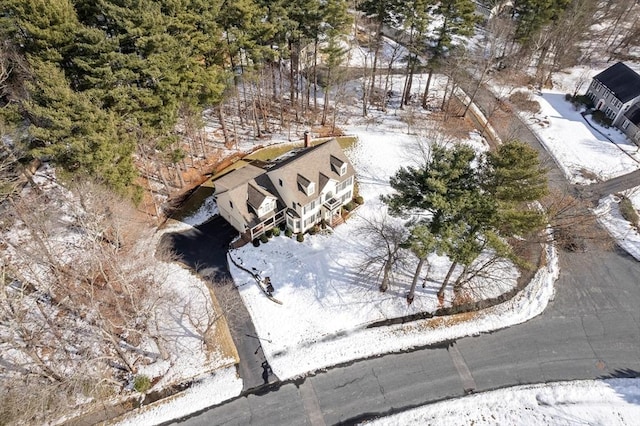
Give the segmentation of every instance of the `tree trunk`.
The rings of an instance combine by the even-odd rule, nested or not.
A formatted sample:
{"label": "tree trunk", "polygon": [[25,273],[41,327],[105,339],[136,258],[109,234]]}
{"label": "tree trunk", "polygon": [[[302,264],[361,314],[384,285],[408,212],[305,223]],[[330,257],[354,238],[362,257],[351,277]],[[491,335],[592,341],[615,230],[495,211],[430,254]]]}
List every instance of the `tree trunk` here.
{"label": "tree trunk", "polygon": [[[445,85],[445,89],[441,105],[441,109],[443,112],[445,111],[446,101],[448,94],[450,97],[449,90],[449,84],[451,79],[448,75],[447,80]],[[423,107],[426,107],[424,104]],[[445,116],[446,118],[446,113]]]}
{"label": "tree trunk", "polygon": [[458,263],[454,261],[451,265],[443,282],[439,290],[438,291],[437,295],[440,300],[444,297],[444,292],[452,274]]}
{"label": "tree trunk", "polygon": [[373,60],[371,72],[371,82],[370,86],[369,93],[374,93],[375,87],[375,76],[377,69],[377,65],[379,53],[382,42],[382,35],[383,25],[382,21],[380,21],[377,28],[377,32],[375,38],[375,47]]}
{"label": "tree trunk", "polygon": [[294,106],[295,92],[295,71],[294,71],[296,63],[296,57],[294,51],[294,44],[291,40],[289,43],[290,57],[290,71],[289,75],[290,85],[289,83],[290,89],[290,103],[292,107]]}
{"label": "tree trunk", "polygon": [[314,88],[313,86],[314,104],[314,111],[317,111],[317,89],[318,85],[317,62],[317,57],[318,41],[317,36],[314,42],[314,55],[313,76],[313,80]]}
{"label": "tree trunk", "polygon": [[426,109],[427,107],[428,94],[429,92],[432,76],[434,71],[433,67],[430,67],[429,70],[428,76],[422,100],[422,107]]}
{"label": "tree trunk", "polygon": [[324,99],[323,112],[322,114],[321,125],[325,126],[326,122],[327,114],[329,106],[329,93],[331,86],[331,69],[328,69],[327,74],[327,83],[325,87]]}
{"label": "tree trunk", "polygon": [[425,257],[421,257],[415,271],[411,286],[409,292],[407,296],[407,300],[408,304],[412,303],[414,299],[416,286],[424,263],[426,259],[426,255]]}
{"label": "tree trunk", "polygon": [[221,103],[216,109],[217,111],[223,135],[225,147],[229,145],[229,136],[226,124],[225,116],[224,115],[223,104]]}
{"label": "tree trunk", "polygon": [[383,278],[381,283],[379,287],[379,289],[382,293],[387,291],[389,286],[390,274],[392,266],[392,259],[390,258],[386,260],[384,267],[383,274]]}
{"label": "tree trunk", "polygon": [[463,281],[466,277],[468,273],[469,267],[469,265],[465,265],[462,272],[460,274],[455,281],[453,286],[454,292],[456,295],[461,291],[464,281]]}
{"label": "tree trunk", "polygon": [[403,95],[401,105],[401,109],[403,105],[408,105],[411,98],[411,93],[413,76],[415,68],[413,63],[414,61],[412,56],[409,60],[407,71],[408,73],[406,77],[403,91]]}

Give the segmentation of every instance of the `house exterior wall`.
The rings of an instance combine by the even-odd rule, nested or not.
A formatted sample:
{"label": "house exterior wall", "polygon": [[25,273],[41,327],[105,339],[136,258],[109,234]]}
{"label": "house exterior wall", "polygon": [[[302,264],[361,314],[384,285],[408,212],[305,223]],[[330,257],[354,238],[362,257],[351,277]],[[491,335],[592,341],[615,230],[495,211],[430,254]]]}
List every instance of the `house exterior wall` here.
{"label": "house exterior wall", "polygon": [[325,186],[317,199],[307,205],[306,213],[303,207],[302,224],[302,232],[308,230],[323,219],[329,220],[331,213],[326,207],[326,203],[333,199],[337,200],[340,206],[346,205],[353,197],[354,178],[351,176],[340,182],[331,181]]}
{"label": "house exterior wall", "polygon": [[[340,182],[331,180],[327,183],[318,196],[305,205],[299,207],[295,210],[298,217],[292,215],[288,215],[287,220],[287,226],[294,232],[305,232],[323,220],[321,219],[330,220],[331,212],[326,209],[325,205],[329,200],[334,199],[339,200],[339,206],[346,205],[353,197],[354,177],[351,176]],[[339,208],[334,213],[339,213]]]}
{"label": "house exterior wall", "polygon": [[640,101],[640,96],[636,97],[625,103],[621,102],[608,88],[595,79],[593,79],[587,91],[587,96],[593,101],[595,108],[604,112],[607,117],[611,119],[613,125],[619,128],[624,119],[624,114],[631,106]]}
{"label": "house exterior wall", "polygon": [[620,128],[627,137],[637,145],[640,146],[640,127],[631,122],[624,117],[623,117],[620,124]]}
{"label": "house exterior wall", "polygon": [[274,211],[276,207],[276,202],[275,198],[265,198],[265,199],[258,209],[257,213],[259,217],[263,217],[269,213]]}
{"label": "house exterior wall", "polygon": [[242,233],[246,228],[246,223],[244,219],[240,213],[236,209],[231,206],[230,201],[230,197],[225,193],[218,195],[216,200],[219,212],[219,214],[237,230]]}
{"label": "house exterior wall", "polygon": [[615,95],[605,86],[595,79],[593,79],[587,92],[587,96],[590,97],[597,109],[603,111],[608,118],[615,120],[623,107],[623,103],[615,97]]}

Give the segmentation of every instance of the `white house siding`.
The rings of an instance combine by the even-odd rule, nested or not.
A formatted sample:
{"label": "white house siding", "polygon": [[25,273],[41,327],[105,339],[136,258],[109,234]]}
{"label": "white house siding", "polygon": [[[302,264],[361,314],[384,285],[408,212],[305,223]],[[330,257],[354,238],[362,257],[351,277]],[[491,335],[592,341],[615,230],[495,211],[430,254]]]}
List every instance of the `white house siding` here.
{"label": "white house siding", "polygon": [[276,200],[273,198],[266,198],[263,202],[261,206],[259,208],[257,213],[259,217],[263,217],[269,213],[273,212],[275,210],[276,206]]}
{"label": "white house siding", "polygon": [[323,204],[333,197],[340,201],[340,205],[344,205],[351,201],[353,194],[354,178],[352,176],[339,183],[331,180],[325,187],[320,196],[301,208],[300,212],[301,220],[301,230],[293,232],[305,232],[323,219],[322,211],[323,209]]}

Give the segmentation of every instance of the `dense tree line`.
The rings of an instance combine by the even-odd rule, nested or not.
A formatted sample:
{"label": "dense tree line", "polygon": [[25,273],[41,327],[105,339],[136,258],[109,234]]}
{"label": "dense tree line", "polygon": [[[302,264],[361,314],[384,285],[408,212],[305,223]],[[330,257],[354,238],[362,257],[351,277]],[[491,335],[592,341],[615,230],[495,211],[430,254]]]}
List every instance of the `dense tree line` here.
{"label": "dense tree line", "polygon": [[[309,1],[219,0],[4,0],[0,18],[0,103],[3,121],[13,123],[22,131],[14,138],[23,143],[14,153],[21,159],[32,157],[52,160],[68,172],[92,175],[122,192],[128,192],[139,173],[154,177],[166,186],[182,186],[182,171],[195,157],[205,158],[213,152],[199,134],[203,109],[211,108],[220,124],[225,145],[231,146],[238,141],[238,127],[251,128],[253,137],[260,138],[275,130],[286,130],[296,123],[330,124],[335,105],[331,89],[340,84],[340,67],[347,52],[341,40],[352,28],[352,15],[357,17],[358,28],[370,41],[371,62],[366,65],[362,112],[367,115],[367,102],[375,91],[383,29],[397,29],[407,50],[402,104],[409,103],[414,72],[446,72],[455,67],[447,59],[458,50],[456,38],[472,35],[481,21],[471,0],[313,0]],[[539,82],[547,80],[552,73],[585,57],[584,41],[593,36],[587,30],[596,22],[612,22],[605,36],[609,52],[615,56],[638,41],[637,25],[632,22],[637,3],[630,0],[519,0],[512,2],[486,1],[493,13],[483,25],[491,43],[491,66],[518,68],[526,64],[536,65]],[[426,84],[421,103],[427,107],[430,84]]]}
{"label": "dense tree line", "polygon": [[[254,92],[263,89],[254,82],[271,72],[281,82],[271,86],[272,96],[293,104],[304,92],[298,81],[301,74],[300,51],[310,43],[329,42],[329,50],[339,35],[348,30],[349,17],[344,0],[272,2],[257,0],[228,1],[190,0],[51,0],[5,0],[0,14],[0,30],[4,76],[0,100],[4,120],[28,126],[24,141],[28,155],[52,160],[67,171],[97,176],[110,186],[123,191],[131,186],[137,173],[133,160],[133,153],[160,153],[166,164],[179,163],[185,154],[177,142],[176,125],[184,115],[200,116],[204,107],[217,107],[231,94],[251,95],[251,115],[259,137],[265,126],[257,116],[264,116]],[[283,61],[291,61],[291,73],[283,73]],[[318,48],[314,61],[322,53]]]}

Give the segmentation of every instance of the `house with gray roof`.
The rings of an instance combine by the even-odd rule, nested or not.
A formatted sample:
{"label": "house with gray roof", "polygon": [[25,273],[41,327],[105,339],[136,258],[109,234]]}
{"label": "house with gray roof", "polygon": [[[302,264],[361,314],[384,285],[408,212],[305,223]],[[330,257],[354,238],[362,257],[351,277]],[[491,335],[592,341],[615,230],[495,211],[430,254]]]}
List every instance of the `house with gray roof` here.
{"label": "house with gray roof", "polygon": [[215,195],[220,215],[224,218],[247,239],[251,240],[260,236],[268,230],[282,224],[295,233],[307,231],[323,220],[330,224],[334,224],[339,220],[341,207],[352,200],[355,171],[335,138],[312,147],[308,138],[305,144],[305,148],[269,162],[255,162],[230,172],[215,181]]}
{"label": "house with gray roof", "polygon": [[640,143],[640,136],[632,125],[634,120],[637,121],[633,111],[640,103],[640,75],[623,63],[618,62],[595,76],[592,80],[586,94],[593,102],[596,109],[604,112],[606,116],[612,120],[612,124],[624,132],[636,143]]}

